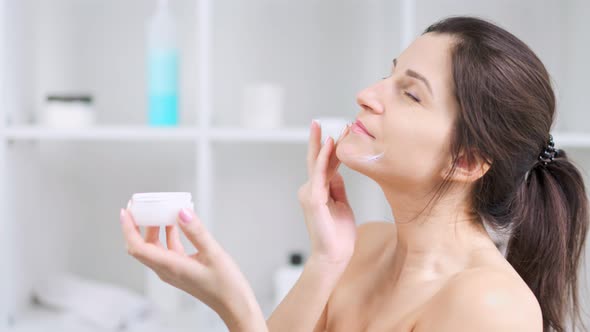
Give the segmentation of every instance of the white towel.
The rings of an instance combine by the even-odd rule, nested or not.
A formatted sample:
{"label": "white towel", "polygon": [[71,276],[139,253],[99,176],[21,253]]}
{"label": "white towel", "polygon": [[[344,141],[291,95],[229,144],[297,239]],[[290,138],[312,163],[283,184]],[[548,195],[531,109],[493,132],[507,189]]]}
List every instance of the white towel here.
{"label": "white towel", "polygon": [[126,327],[147,316],[152,312],[152,307],[145,298],[125,288],[114,285],[92,280],[88,280],[69,274],[65,274],[49,278],[34,287],[33,294],[41,305],[54,308],[71,313],[94,324],[99,327],[110,330],[120,329]]}

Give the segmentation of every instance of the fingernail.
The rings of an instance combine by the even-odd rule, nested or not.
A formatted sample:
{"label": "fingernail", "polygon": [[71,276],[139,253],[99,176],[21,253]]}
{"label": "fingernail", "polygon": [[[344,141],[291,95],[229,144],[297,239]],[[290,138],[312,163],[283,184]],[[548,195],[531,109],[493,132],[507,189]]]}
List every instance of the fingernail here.
{"label": "fingernail", "polygon": [[324,142],[325,145],[331,137],[332,136],[327,136]]}
{"label": "fingernail", "polygon": [[346,130],[348,126],[348,124],[346,124],[342,129],[340,133],[340,136],[342,136]]}
{"label": "fingernail", "polygon": [[319,120],[315,119],[313,119],[312,122],[314,122],[319,126],[321,126],[321,124]]}
{"label": "fingernail", "polygon": [[127,204],[127,207],[125,208],[129,209],[131,206],[131,200],[129,200]]}
{"label": "fingernail", "polygon": [[122,208],[121,207],[120,214],[120,222],[123,223],[125,214],[125,210]]}
{"label": "fingernail", "polygon": [[188,208],[183,208],[180,212],[179,214],[180,218],[183,223],[187,224],[191,222],[192,218],[191,214]]}

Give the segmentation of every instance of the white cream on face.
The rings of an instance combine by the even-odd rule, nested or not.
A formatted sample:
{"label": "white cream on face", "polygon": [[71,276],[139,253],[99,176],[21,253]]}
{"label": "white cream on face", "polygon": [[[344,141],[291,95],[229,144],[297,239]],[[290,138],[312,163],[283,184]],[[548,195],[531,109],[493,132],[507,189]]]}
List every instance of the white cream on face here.
{"label": "white cream on face", "polygon": [[[360,161],[367,162],[375,162],[381,159],[382,159],[385,154],[385,151],[381,151],[383,152],[372,155],[371,154],[354,156],[349,156]],[[348,130],[352,123],[348,123],[343,129],[341,137],[339,137],[339,140],[343,138],[349,133],[349,130]]]}
{"label": "white cream on face", "polygon": [[377,155],[367,157],[366,161],[370,161],[369,162],[378,160],[382,158],[384,156],[385,152],[380,152],[382,153],[376,154]]}

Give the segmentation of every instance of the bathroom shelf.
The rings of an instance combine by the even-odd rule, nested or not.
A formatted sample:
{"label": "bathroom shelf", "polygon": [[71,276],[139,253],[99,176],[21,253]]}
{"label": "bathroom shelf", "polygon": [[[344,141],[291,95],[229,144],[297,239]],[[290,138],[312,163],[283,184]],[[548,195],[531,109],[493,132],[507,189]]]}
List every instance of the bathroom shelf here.
{"label": "bathroom shelf", "polygon": [[8,140],[79,141],[192,141],[206,139],[213,141],[228,142],[279,142],[302,143],[307,142],[309,134],[308,128],[249,129],[245,128],[212,128],[204,131],[197,127],[154,128],[143,126],[113,126],[95,127],[84,129],[59,129],[36,126],[22,126],[18,127],[7,127],[4,136]]}
{"label": "bathroom shelf", "polygon": [[[254,129],[234,127],[219,127],[202,130],[198,127],[155,128],[144,126],[101,126],[85,129],[59,129],[36,126],[19,126],[17,127],[6,127],[3,137],[8,140],[37,140],[60,141],[186,141],[209,140],[215,142],[228,142],[307,143],[309,135],[309,129],[304,127],[289,127],[273,129]],[[590,133],[582,132],[568,132],[564,131],[552,133],[557,146],[573,148],[590,148]]]}
{"label": "bathroom shelf", "polygon": [[255,129],[233,128],[216,128],[211,130],[210,137],[212,141],[229,142],[233,142],[237,141],[242,142],[246,141],[261,142],[280,142],[301,143],[305,143],[308,141],[309,133],[309,128],[291,128],[269,129]]}
{"label": "bathroom shelf", "polygon": [[161,128],[153,128],[142,126],[111,126],[97,127],[82,129],[61,129],[31,126],[24,126],[20,127],[8,127],[4,136],[9,140],[54,140],[65,141],[74,140],[103,141],[139,141],[152,140],[189,141],[200,137],[200,131],[195,127]]}
{"label": "bathroom shelf", "polygon": [[565,147],[570,148],[590,148],[590,133],[580,132],[557,132],[552,134],[557,148]]}

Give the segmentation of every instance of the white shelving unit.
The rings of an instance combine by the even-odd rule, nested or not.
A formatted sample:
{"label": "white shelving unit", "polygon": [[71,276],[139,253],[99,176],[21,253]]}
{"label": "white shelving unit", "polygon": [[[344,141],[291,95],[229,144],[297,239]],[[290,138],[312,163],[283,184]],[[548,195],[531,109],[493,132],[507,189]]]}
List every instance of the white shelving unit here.
{"label": "white shelving unit", "polygon": [[[389,68],[390,58],[410,43],[423,28],[424,21],[431,22],[468,3],[474,14],[485,14],[493,4],[479,4],[465,0],[444,0],[446,6],[435,0],[418,0],[376,1],[370,6],[362,1],[307,1],[276,4],[271,0],[242,1],[178,0],[178,5],[193,9],[192,13],[184,13],[189,43],[195,47],[186,73],[189,89],[185,91],[188,121],[178,128],[153,128],[136,124],[106,124],[87,129],[73,130],[58,130],[22,121],[28,115],[12,118],[15,114],[30,113],[30,109],[13,109],[12,94],[20,88],[13,87],[14,71],[9,63],[14,57],[9,46],[15,41],[7,37],[18,29],[8,25],[16,22],[11,8],[18,2],[10,0],[0,0],[0,295],[0,330],[13,322],[15,316],[27,307],[32,279],[28,274],[46,272],[53,250],[64,253],[61,242],[68,242],[65,238],[56,239],[57,244],[50,244],[41,259],[28,252],[27,258],[43,260],[39,267],[36,261],[21,261],[22,257],[17,248],[29,248],[37,244],[29,238],[30,233],[50,229],[32,222],[56,222],[60,218],[66,218],[59,231],[66,231],[68,223],[77,223],[80,214],[88,219],[103,208],[113,209],[112,218],[115,223],[119,207],[100,205],[100,201],[87,202],[79,187],[66,183],[46,189],[39,184],[48,175],[35,168],[39,160],[45,160],[44,150],[61,151],[50,163],[53,173],[60,169],[56,165],[75,163],[64,172],[76,167],[88,167],[90,176],[98,170],[90,168],[95,162],[104,161],[97,168],[114,163],[134,163],[134,159],[121,161],[117,159],[127,156],[121,151],[125,148],[143,150],[129,157],[139,159],[135,166],[142,179],[149,178],[146,162],[159,162],[158,155],[151,156],[150,147],[164,145],[174,151],[164,157],[172,159],[167,168],[157,168],[154,172],[177,172],[176,164],[188,163],[188,185],[170,174],[172,184],[167,188],[192,188],[198,203],[198,214],[212,232],[228,244],[239,241],[244,235],[251,241],[265,242],[253,230],[246,234],[233,219],[248,218],[246,222],[258,222],[259,215],[248,213],[261,207],[269,207],[268,215],[262,215],[267,219],[280,219],[275,215],[287,209],[279,218],[298,218],[291,205],[286,207],[274,201],[271,193],[264,196],[264,188],[275,186],[277,181],[285,181],[285,191],[291,190],[300,178],[296,171],[278,173],[271,171],[282,166],[292,166],[290,160],[280,161],[289,154],[279,154],[277,164],[246,162],[237,158],[250,154],[265,157],[266,151],[243,152],[239,150],[261,145],[272,153],[280,153],[276,146],[285,145],[303,157],[308,135],[308,128],[303,120],[322,115],[320,110],[329,109],[329,115],[353,116],[357,111],[349,112],[347,106],[353,104],[352,98],[341,103],[335,101],[368,84]],[[276,78],[272,73],[283,67],[294,66],[277,75],[292,76],[284,85],[302,95],[309,93],[309,98],[298,95],[287,102],[293,108],[287,108],[289,126],[282,129],[257,130],[241,128],[232,119],[236,118],[235,107],[239,102],[235,87],[266,77]],[[292,242],[302,243],[304,235],[294,224],[275,229],[288,228],[275,242],[266,242],[267,252],[243,252],[238,246],[229,246],[230,251],[244,267],[256,290],[265,297],[269,280],[266,276],[281,260],[282,252],[274,253],[274,248],[292,237]],[[586,132],[577,127],[571,132],[559,127],[554,134],[556,147],[581,149],[590,154],[590,129]],[[371,202],[360,206],[366,210],[380,210],[377,215],[388,209],[375,195],[375,188],[367,188],[362,181],[355,182],[349,192],[359,191],[358,197]],[[141,185],[127,178],[138,174],[117,174],[114,166],[113,180],[104,179],[110,183],[125,182],[119,187],[113,188],[113,196],[122,197],[131,193],[126,191]],[[232,167],[243,167],[247,177],[253,173],[249,170],[264,166],[269,175],[268,183],[257,184],[258,178],[244,179],[234,175]],[[25,0],[31,5],[23,10],[35,9],[36,19],[51,23],[47,16],[54,15],[61,9],[53,11],[48,3]],[[59,80],[40,75],[42,79],[37,83],[33,77],[29,82],[37,87],[37,95],[29,96],[23,93],[20,99],[37,98]],[[295,27],[268,28],[286,17],[307,18],[309,14],[312,18]],[[109,235],[99,235],[101,241],[117,235],[116,228],[96,220],[85,221],[95,233],[100,227],[109,228]],[[88,274],[96,271],[78,257],[67,257],[77,263],[70,266],[59,260],[57,266],[70,268],[74,266]],[[248,65],[264,57],[269,50],[279,52],[277,58],[285,57],[251,69]],[[76,2],[77,9],[87,12],[102,10],[101,1]],[[102,77],[93,71],[86,80],[72,76],[72,81],[86,87],[97,76],[103,85],[107,85]],[[144,0],[122,2],[120,6],[137,6],[140,18],[149,7]],[[221,190],[243,192],[242,196],[230,196],[227,203],[214,201]],[[67,213],[68,200],[75,200],[81,206],[97,205],[87,212],[81,207],[75,206],[71,215]],[[530,32],[517,23],[523,18],[510,15],[504,21]],[[343,85],[323,92],[320,85],[337,81]],[[54,207],[58,214],[52,214],[48,211],[35,211],[38,202],[45,207]],[[78,161],[76,154],[81,154],[83,159],[93,154],[85,149],[100,151],[87,162]],[[297,67],[293,58],[306,56],[320,60],[304,59],[302,67]],[[337,40],[340,31],[330,30],[340,28],[350,29],[343,32],[354,36]],[[275,48],[257,50],[268,40],[278,43]],[[81,47],[82,62],[93,59],[89,51]],[[92,199],[110,199],[100,188]],[[167,178],[161,177],[154,179],[154,186],[166,184]],[[274,223],[260,221],[256,228],[270,228]],[[73,181],[84,182],[86,174],[81,171]],[[258,197],[269,202],[267,206],[253,204]],[[86,23],[77,20],[75,13],[69,19],[72,25]],[[228,183],[218,184],[220,173],[229,178]],[[116,276],[102,273],[99,278],[116,280]],[[318,72],[322,79],[305,77],[311,72]],[[277,18],[265,14],[263,10],[276,10]],[[44,46],[43,50],[56,59],[52,48]],[[33,61],[42,70],[50,71],[37,59]],[[548,54],[549,65],[557,63],[553,54]],[[313,37],[296,34],[299,29],[309,32]],[[241,47],[249,54],[232,53]],[[96,253],[109,250],[97,245]],[[298,53],[296,49],[302,45],[309,48]],[[73,231],[68,231],[67,236],[81,236]],[[334,7],[341,9],[343,14],[334,14]],[[108,119],[112,120],[116,112],[111,110]],[[293,189],[293,206],[298,206]],[[126,284],[139,282],[129,277]],[[55,0],[58,4],[76,0]],[[228,41],[223,38],[234,35],[236,39]],[[304,74],[299,73],[306,66],[310,69]],[[500,15],[501,11],[490,11],[492,15]],[[238,69],[238,75],[227,77]],[[126,270],[113,272],[123,274],[130,271]],[[305,109],[307,113],[299,114],[299,109]],[[91,257],[101,264],[100,257]],[[227,204],[239,206],[227,209]],[[549,8],[545,14],[552,18]],[[348,51],[352,44],[355,52]],[[356,80],[355,84],[342,83]],[[68,43],[55,46],[68,47]],[[128,54],[127,62],[134,58]],[[469,14],[459,11],[452,14]],[[33,314],[24,317],[35,317],[40,316]],[[523,1],[534,5],[535,1]],[[228,22],[236,26],[224,26]],[[138,94],[132,90],[132,98]],[[109,214],[102,213],[97,219]],[[70,51],[79,51],[73,46]],[[183,160],[174,159],[181,155]],[[252,31],[246,31],[250,24]],[[57,42],[64,41],[57,36]],[[329,53],[324,55],[318,49]],[[126,255],[122,249],[119,255]],[[60,191],[52,195],[52,190]],[[349,70],[352,74],[344,75]]]}
{"label": "white shelving unit", "polygon": [[[178,0],[175,4],[194,9],[194,19],[184,19],[194,25],[183,25],[191,30],[185,34],[185,43],[194,44],[194,63],[190,63],[183,70],[188,87],[194,87],[193,91],[185,91],[185,99],[190,99],[191,93],[198,96],[184,108],[184,117],[189,120],[174,128],[155,128],[134,124],[101,124],[91,128],[77,129],[54,129],[27,120],[40,108],[38,101],[46,91],[70,86],[44,72],[61,75],[75,81],[76,72],[70,72],[64,63],[78,61],[76,52],[80,52],[81,62],[93,57],[70,45],[67,38],[53,33],[66,34],[78,24],[88,24],[77,17],[79,9],[81,17],[95,11],[98,16],[103,9],[99,3],[57,0],[55,9],[50,3],[27,0],[19,4],[6,0],[0,0],[0,85],[0,221],[1,229],[0,259],[3,263],[0,279],[0,329],[15,323],[17,328],[30,330],[60,325],[60,317],[29,307],[29,296],[34,276],[51,270],[46,262],[37,268],[37,260],[53,258],[52,254],[64,252],[59,245],[50,245],[40,259],[24,261],[27,255],[30,260],[34,253],[23,255],[15,253],[19,241],[29,241],[27,232],[36,227],[31,222],[21,228],[18,224],[27,219],[57,219],[20,206],[28,190],[35,191],[28,199],[50,208],[53,201],[78,199],[84,192],[73,189],[56,197],[43,197],[45,192],[53,190],[40,187],[47,176],[57,176],[53,173],[39,174],[45,172],[38,163],[46,158],[47,148],[72,162],[75,158],[76,148],[101,150],[127,146],[144,150],[140,155],[148,155],[151,145],[168,146],[174,150],[183,149],[182,156],[191,161],[192,183],[187,186],[169,186],[175,188],[193,190],[199,215],[208,228],[216,234],[216,215],[212,214],[216,158],[220,158],[218,150],[240,143],[268,146],[287,145],[304,152],[308,136],[307,119],[305,125],[293,125],[279,129],[252,129],[242,128],[234,122],[215,119],[213,110],[215,94],[214,87],[220,85],[213,80],[213,21],[215,17],[212,0]],[[32,20],[39,20],[49,25],[48,32],[41,28],[39,40],[17,42],[7,34],[21,27],[18,16]],[[33,62],[40,73],[30,74],[19,82],[21,86],[6,88],[17,71],[9,68],[18,56],[17,67],[28,66]],[[65,73],[46,68],[53,65],[50,60],[33,59],[31,46],[39,48],[65,69]],[[43,38],[48,38],[66,49],[58,52],[47,46]],[[232,19],[233,9],[224,8],[227,4],[220,3],[218,11]],[[266,313],[270,314],[266,295],[262,294],[260,301]],[[122,7],[137,5],[139,9],[152,8],[140,0]],[[77,221],[71,217],[58,227],[67,233],[68,224]],[[75,34],[67,36],[73,39],[72,43],[88,47]],[[39,90],[24,96],[20,95],[30,85]],[[16,190],[15,186],[25,182],[26,189]],[[65,262],[58,262],[62,269],[71,268]],[[51,209],[62,210],[69,205],[64,204]],[[330,11],[329,7],[323,5],[318,11]],[[66,234],[56,241],[69,241]],[[117,256],[126,256],[125,251],[120,249]],[[89,270],[88,266],[78,262],[78,270],[82,266]],[[20,169],[21,164],[27,164],[27,171]],[[82,86],[93,86],[82,79]],[[313,112],[313,116],[322,116],[322,112]],[[36,174],[22,181],[32,171]],[[81,208],[73,207],[77,213],[83,212]],[[382,67],[388,67],[388,62],[382,61]],[[7,95],[16,92],[19,96],[15,97]],[[93,161],[100,161],[99,157],[91,157]],[[23,50],[11,49],[15,45]],[[121,207],[127,201],[120,200]],[[303,121],[289,121],[297,124]],[[293,205],[299,204],[293,199]]]}
{"label": "white shelving unit", "polygon": [[[42,330],[46,327],[38,324],[45,324],[58,326],[60,317],[28,308],[28,304],[29,280],[19,280],[18,263],[14,254],[15,244],[19,235],[15,227],[11,227],[9,220],[18,220],[11,208],[6,203],[13,187],[7,186],[5,165],[8,161],[7,150],[22,148],[19,143],[74,142],[132,143],[147,144],[154,142],[186,142],[195,147],[192,153],[197,161],[195,165],[195,182],[196,194],[199,199],[199,214],[209,229],[213,230],[210,211],[211,183],[211,143],[216,131],[210,129],[211,110],[212,106],[210,92],[211,14],[211,0],[194,0],[196,23],[192,32],[196,43],[196,55],[198,71],[194,73],[200,97],[194,111],[198,126],[189,126],[169,128],[155,128],[142,125],[120,126],[102,126],[80,129],[61,129],[49,128],[38,125],[7,125],[8,114],[21,111],[8,109],[9,105],[6,89],[9,85],[7,72],[8,65],[4,50],[9,45],[7,19],[11,14],[10,6],[15,4],[8,0],[0,0],[0,155],[0,223],[2,230],[0,237],[2,241],[0,258],[2,261],[0,293],[3,294],[0,301],[0,331],[17,321],[17,327]],[[272,141],[274,136],[285,137],[284,133],[270,132],[263,135],[243,131],[221,130],[217,136],[222,140],[227,137],[238,139],[245,137],[260,138],[265,141]],[[189,326],[166,329],[170,331],[180,331]],[[30,322],[18,322],[19,317],[30,320]],[[154,330],[162,330],[161,326]],[[190,323],[195,324],[194,318]]]}

